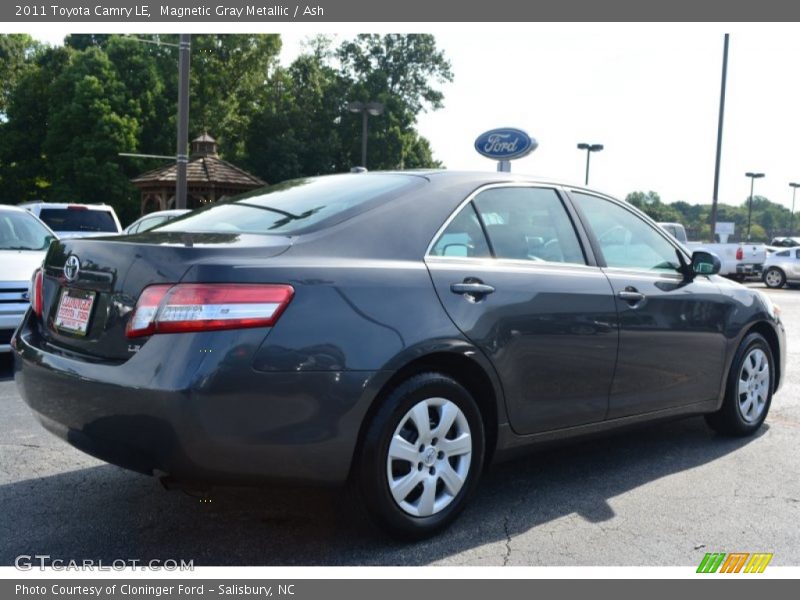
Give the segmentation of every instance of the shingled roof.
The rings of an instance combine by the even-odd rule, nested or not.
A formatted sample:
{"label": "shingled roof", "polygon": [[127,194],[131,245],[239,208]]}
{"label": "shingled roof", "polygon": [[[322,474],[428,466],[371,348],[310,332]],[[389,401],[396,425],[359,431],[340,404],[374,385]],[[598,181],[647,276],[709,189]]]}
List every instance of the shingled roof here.
{"label": "shingled roof", "polygon": [[[266,182],[252,174],[220,158],[216,150],[216,141],[206,133],[192,141],[192,152],[187,167],[187,180],[189,185],[196,184],[229,188],[235,188],[250,189],[265,186]],[[175,182],[177,177],[177,164],[171,164],[144,173],[130,180],[134,185],[141,189],[146,187],[157,186]]]}

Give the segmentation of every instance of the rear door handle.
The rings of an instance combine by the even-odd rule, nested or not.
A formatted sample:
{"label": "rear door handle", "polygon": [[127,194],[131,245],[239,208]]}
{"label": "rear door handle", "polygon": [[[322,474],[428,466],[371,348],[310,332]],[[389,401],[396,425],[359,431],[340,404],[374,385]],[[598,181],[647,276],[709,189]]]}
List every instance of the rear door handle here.
{"label": "rear door handle", "polygon": [[480,282],[468,282],[464,282],[451,284],[450,288],[453,293],[477,298],[494,292],[496,290],[493,286]]}
{"label": "rear door handle", "polygon": [[645,295],[634,288],[628,287],[618,293],[618,297],[622,300],[632,305],[638,304],[643,301],[646,297]]}

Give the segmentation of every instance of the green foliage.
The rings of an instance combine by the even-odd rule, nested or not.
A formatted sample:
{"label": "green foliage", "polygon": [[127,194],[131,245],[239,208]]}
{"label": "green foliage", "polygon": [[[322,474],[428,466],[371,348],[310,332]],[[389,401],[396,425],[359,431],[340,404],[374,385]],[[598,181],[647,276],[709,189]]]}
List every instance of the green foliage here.
{"label": "green foliage", "polygon": [[[625,200],[640,209],[657,222],[675,222],[682,223],[686,229],[689,239],[695,241],[711,241],[711,206],[707,204],[690,204],[684,201],[679,201],[669,204],[662,203],[658,193],[637,191],[629,194]],[[774,237],[789,235],[791,211],[782,205],[772,202],[761,196],[753,196],[750,232],[750,240],[757,242],[768,242]],[[748,199],[738,206],[718,204],[717,222],[735,222],[735,232],[729,241],[741,241],[747,239]]]}
{"label": "green foliage", "polygon": [[[431,35],[361,35],[334,48],[328,38],[318,36],[288,68],[281,68],[276,60],[282,44],[278,35],[192,35],[190,99],[190,138],[206,132],[217,138],[223,158],[242,165],[269,182],[310,175],[346,171],[361,161],[361,118],[345,109],[351,100],[380,101],[387,107],[383,115],[369,118],[369,168],[436,167],[429,144],[414,128],[419,112],[442,107],[443,96],[437,85],[452,79],[451,67]],[[106,202],[114,205],[124,223],[138,216],[138,194],[128,180],[143,171],[165,164],[160,160],[120,157],[119,152],[170,155],[175,153],[177,62],[176,35],[121,35],[80,34],[67,36],[63,48],[40,47],[28,36],[0,34],[0,202],[14,203],[34,199],[81,202]]]}
{"label": "green foliage", "polygon": [[39,49],[39,44],[26,34],[0,35],[0,120],[4,118],[8,108],[10,96],[21,78],[32,66],[32,58]]}

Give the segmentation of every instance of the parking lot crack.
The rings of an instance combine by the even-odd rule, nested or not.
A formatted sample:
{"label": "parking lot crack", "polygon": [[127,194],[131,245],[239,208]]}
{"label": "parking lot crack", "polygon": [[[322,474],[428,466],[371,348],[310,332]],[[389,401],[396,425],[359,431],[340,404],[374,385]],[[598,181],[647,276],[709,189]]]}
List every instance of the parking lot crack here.
{"label": "parking lot crack", "polygon": [[512,550],[511,545],[512,538],[509,529],[509,517],[504,515],[504,520],[503,525],[504,531],[506,538],[505,543],[505,547],[506,551],[503,557],[503,566],[508,566]]}

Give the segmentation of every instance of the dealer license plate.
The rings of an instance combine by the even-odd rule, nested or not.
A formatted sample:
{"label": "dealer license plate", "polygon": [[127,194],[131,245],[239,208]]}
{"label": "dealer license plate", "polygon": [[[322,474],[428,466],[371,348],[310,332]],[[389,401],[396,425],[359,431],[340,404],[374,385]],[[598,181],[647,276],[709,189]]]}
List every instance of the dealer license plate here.
{"label": "dealer license plate", "polygon": [[61,294],[55,320],[55,325],[59,330],[74,334],[85,336],[87,332],[95,296],[94,292],[89,291],[64,288]]}

